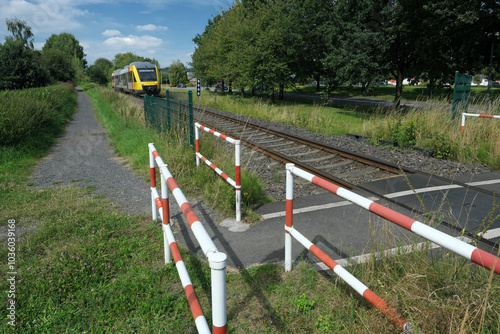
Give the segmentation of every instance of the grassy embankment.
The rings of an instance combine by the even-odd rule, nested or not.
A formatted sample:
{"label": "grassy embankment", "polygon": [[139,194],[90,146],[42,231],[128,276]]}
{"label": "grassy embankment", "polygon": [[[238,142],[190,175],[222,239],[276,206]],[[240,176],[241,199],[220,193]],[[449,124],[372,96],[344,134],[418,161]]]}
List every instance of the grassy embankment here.
{"label": "grassy embankment", "polygon": [[[34,162],[25,166],[11,156],[1,155],[2,188],[1,215],[2,225],[8,219],[15,219],[18,227],[36,223],[36,229],[18,241],[16,252],[16,332],[30,333],[51,332],[142,332],[193,333],[194,325],[174,266],[162,264],[161,231],[159,224],[150,224],[148,217],[132,217],[110,212],[105,199],[87,196],[92,190],[67,187],[48,189],[34,189],[28,186],[28,176],[37,158],[44,154],[42,150],[23,152]],[[300,263],[291,273],[285,273],[280,265],[266,265],[244,270],[234,270],[226,277],[229,333],[396,333],[400,332],[376,310],[336,277],[330,278],[318,274],[309,263]],[[500,282],[486,270],[468,264],[465,260],[446,253],[441,257],[425,249],[397,257],[374,259],[365,264],[349,267],[350,271],[403,315],[412,320],[425,332],[491,333],[500,331],[500,319],[498,311]],[[134,121],[134,112],[124,106],[132,104],[103,91],[91,93],[101,121],[106,124],[115,147],[132,165],[135,153],[126,150],[132,146],[120,143],[131,141],[146,143],[156,138]],[[210,280],[208,266],[202,261],[182,251],[203,310],[210,323]],[[374,235],[371,250],[395,246],[389,236]],[[7,248],[3,244],[0,248],[0,258],[7,259]],[[0,288],[4,291],[9,288],[3,273]],[[2,332],[11,329],[4,320],[0,325]],[[1,307],[0,318],[6,319],[6,307]],[[379,220],[373,216],[371,225]],[[0,301],[5,305],[7,297]]]}
{"label": "grassy embankment", "polygon": [[[368,107],[328,105],[300,100],[286,99],[270,106],[267,97],[248,97],[242,98],[237,94],[232,95],[219,93],[215,102],[213,93],[204,91],[199,103],[240,114],[271,121],[279,122],[304,128],[314,132],[331,135],[343,135],[353,133],[373,137],[372,142],[376,143],[380,140],[393,141],[399,147],[414,146],[428,150],[431,155],[439,159],[447,159],[464,162],[484,164],[494,169],[500,170],[500,121],[496,119],[467,118],[465,134],[460,131],[461,118],[459,113],[455,119],[451,121],[451,108],[448,104],[449,93],[447,88],[441,92],[442,99],[432,105],[428,104],[422,109],[414,109],[403,112],[383,110]],[[500,97],[496,89],[492,93],[493,101],[490,108],[485,98],[486,90],[474,86],[472,97],[474,105],[480,111],[472,111],[476,113],[500,114]],[[407,100],[429,101],[424,96],[425,91],[424,87],[405,87],[404,96]],[[340,95],[361,96],[360,87],[347,87],[337,92]],[[378,87],[373,95],[382,98],[389,98],[388,94],[394,87]]]}

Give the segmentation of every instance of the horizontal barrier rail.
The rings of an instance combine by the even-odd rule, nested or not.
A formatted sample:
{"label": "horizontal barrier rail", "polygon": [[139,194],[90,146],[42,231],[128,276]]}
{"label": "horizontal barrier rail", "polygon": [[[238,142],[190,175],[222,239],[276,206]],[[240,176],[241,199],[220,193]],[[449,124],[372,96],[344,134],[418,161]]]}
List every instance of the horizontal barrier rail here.
{"label": "horizontal barrier rail", "polygon": [[495,118],[500,119],[500,115],[495,115],[481,114],[463,113],[462,112],[462,117],[461,128],[462,132],[464,132],[465,122],[466,117],[471,117],[488,118]]}
{"label": "horizontal barrier rail", "polygon": [[397,311],[389,305],[360,281],[327,255],[293,227],[293,174],[307,179],[304,175],[298,172],[308,173],[295,167],[294,164],[286,164],[286,209],[285,242],[285,271],[290,271],[292,268],[292,237],[293,237],[332,270],[342,279],[364,298],[380,311],[399,328],[406,333],[413,333],[413,327],[412,323],[403,317],[398,315]]}
{"label": "horizontal barrier rail", "polygon": [[292,236],[316,256],[340,277],[373,305],[382,312],[395,324],[406,332],[412,332],[413,325],[402,317],[375,294],[354,277],[345,271],[339,264],[329,257],[305,237],[293,228],[293,179],[294,175],[304,179],[351,202],[431,241],[460,255],[485,268],[500,274],[500,259],[493,255],[478,248],[397,212],[390,209],[314,175],[297,167],[293,164],[286,164],[286,203],[285,246],[285,271],[290,271],[292,267]]}
{"label": "horizontal barrier rail", "polygon": [[[198,168],[200,164],[200,159],[228,182],[232,186],[235,188],[236,194],[236,220],[238,223],[241,219],[241,174],[240,170],[241,160],[241,141],[232,138],[211,129],[201,124],[196,122],[195,125],[195,145],[196,163]],[[207,159],[200,153],[199,138],[199,129],[203,130],[232,144],[235,146],[235,180],[233,180],[226,174]]]}
{"label": "horizontal barrier rail", "polygon": [[[192,313],[195,320],[196,328],[199,333],[211,333],[206,320],[203,314],[194,290],[188,273],[179,251],[169,223],[170,219],[168,195],[169,187],[190,226],[211,267],[211,285],[213,330],[213,334],[225,334],[227,330],[226,283],[226,268],[227,258],[226,254],[219,252],[189,203],[157,151],[153,143],[149,144],[152,210],[153,221],[157,219],[159,211],[162,222],[164,241],[165,264],[171,262],[172,255]],[[161,199],[156,188],[156,171],[155,162],[158,166],[161,178],[161,190],[162,196]]]}
{"label": "horizontal barrier rail", "polygon": [[287,170],[296,175],[355,204],[388,220],[408,230],[458,254],[489,270],[494,269],[495,273],[500,274],[500,259],[493,255],[478,248],[413,219],[381,205],[369,199],[365,198],[346,189],[329,182],[310,173],[293,166],[293,164],[287,164]]}

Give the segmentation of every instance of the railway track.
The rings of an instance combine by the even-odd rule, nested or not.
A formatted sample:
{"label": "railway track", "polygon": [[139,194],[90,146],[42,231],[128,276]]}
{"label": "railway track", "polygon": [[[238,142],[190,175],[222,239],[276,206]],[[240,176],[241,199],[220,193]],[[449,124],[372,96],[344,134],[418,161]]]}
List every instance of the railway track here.
{"label": "railway track", "polygon": [[329,146],[286,133],[275,131],[268,128],[263,128],[247,121],[240,120],[202,109],[196,108],[195,118],[200,122],[217,131],[241,140],[243,144],[268,156],[277,161],[284,163],[293,163],[299,167],[349,189],[356,189],[359,179],[363,181],[381,179],[400,174],[407,171],[401,170],[398,166],[389,164],[382,161]]}
{"label": "railway track", "polygon": [[[279,163],[293,163],[301,168],[350,190],[357,189],[376,196],[403,208],[426,217],[426,219],[439,221],[441,226],[449,229],[451,234],[460,234],[471,239],[476,239],[481,244],[493,250],[498,249],[498,243],[484,238],[478,235],[478,224],[471,227],[460,226],[456,223],[449,223],[438,213],[427,210],[421,210],[414,205],[406,203],[378,191],[364,187],[363,184],[373,181],[390,181],[402,176],[420,176],[440,183],[458,187],[463,191],[463,198],[472,192],[487,196],[486,202],[494,204],[500,202],[498,192],[493,192],[488,190],[391,163],[313,141],[288,133],[279,132],[252,122],[245,117],[237,115],[225,115],[219,111],[203,106],[194,106],[195,120],[214,130],[242,141],[242,161],[246,155],[252,156],[252,153],[243,151],[245,146],[254,151],[258,151],[276,162],[266,165],[267,169],[274,164],[275,174],[284,173],[284,169]],[[300,179],[295,187],[300,188],[303,195],[323,193],[322,189],[318,189],[307,182],[301,183]],[[266,189],[274,191],[273,195],[283,196],[285,192],[283,178],[275,177],[277,182]],[[249,161],[249,166],[254,163]],[[253,157],[254,160],[261,159]]]}
{"label": "railway track", "polygon": [[359,154],[287,133],[276,131],[268,128],[264,128],[249,121],[223,115],[217,112],[201,108],[195,108],[195,118],[210,128],[240,140],[246,145],[265,154],[278,161],[285,163],[293,163],[302,168],[326,179],[349,189],[362,189],[356,181],[363,174],[362,181],[375,180],[401,175],[418,174],[453,184],[498,198],[498,194],[481,188],[472,186],[442,177],[419,171],[364,155]]}
{"label": "railway track", "polygon": [[[320,143],[291,134],[285,133],[262,127],[247,120],[240,119],[202,108],[195,108],[195,119],[212,129],[234,138],[241,140],[243,144],[266,155],[271,158],[282,163],[293,163],[301,168],[343,187],[349,189],[359,189],[419,214],[432,218],[433,212],[427,214],[387,196],[362,186],[362,183],[378,180],[389,179],[399,176],[416,174],[446,183],[462,187],[467,191],[475,191],[498,199],[498,194],[487,190],[408,168],[370,157]],[[469,238],[477,237],[474,233],[454,224],[439,219],[443,225],[456,232],[460,232]],[[496,244],[483,237],[478,240],[491,247],[498,248]]]}

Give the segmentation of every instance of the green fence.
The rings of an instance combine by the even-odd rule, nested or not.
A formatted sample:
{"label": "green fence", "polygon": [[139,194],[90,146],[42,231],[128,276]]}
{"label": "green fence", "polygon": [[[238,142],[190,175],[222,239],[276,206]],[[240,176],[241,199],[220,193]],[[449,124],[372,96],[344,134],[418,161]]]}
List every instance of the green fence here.
{"label": "green fence", "polygon": [[155,129],[159,132],[169,135],[179,135],[185,137],[188,144],[194,148],[195,139],[194,134],[193,106],[192,97],[192,91],[184,92],[176,92],[175,95],[166,90],[166,99],[145,95],[144,100],[145,117],[147,126]]}
{"label": "green fence", "polygon": [[467,112],[469,103],[469,99],[471,90],[471,85],[472,77],[467,74],[460,74],[457,70],[455,73],[455,79],[453,99],[452,112],[452,119],[454,119],[457,113],[457,111],[461,110],[461,112]]}

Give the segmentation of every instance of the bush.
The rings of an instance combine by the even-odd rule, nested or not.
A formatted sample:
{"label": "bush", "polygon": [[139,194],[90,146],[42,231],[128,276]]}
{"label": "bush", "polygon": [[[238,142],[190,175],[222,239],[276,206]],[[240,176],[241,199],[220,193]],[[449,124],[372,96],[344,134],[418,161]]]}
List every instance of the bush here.
{"label": "bush", "polygon": [[2,106],[0,110],[0,145],[11,145],[19,143],[25,138],[37,134],[58,111],[71,100],[72,86],[65,84],[56,85],[44,88],[35,88],[23,90],[11,91],[5,91],[0,93],[0,105]]}
{"label": "bush", "polygon": [[456,155],[456,149],[452,142],[443,135],[436,134],[432,136],[432,137],[428,147],[430,151],[431,156],[438,159],[443,160],[453,160]]}
{"label": "bush", "polygon": [[403,125],[399,118],[394,127],[389,127],[390,135],[390,139],[394,144],[394,145],[398,146],[402,148],[409,147],[414,147],[416,143],[416,127],[414,122],[410,121]]}

